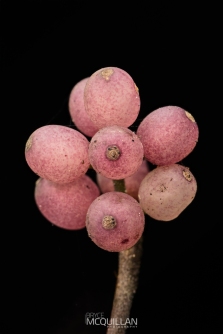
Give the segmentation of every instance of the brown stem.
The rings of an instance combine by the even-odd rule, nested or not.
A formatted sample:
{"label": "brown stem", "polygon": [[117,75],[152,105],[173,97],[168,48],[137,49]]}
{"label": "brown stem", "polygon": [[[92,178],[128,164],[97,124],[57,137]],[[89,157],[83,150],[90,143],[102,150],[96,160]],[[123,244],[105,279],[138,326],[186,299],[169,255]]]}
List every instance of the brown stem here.
{"label": "brown stem", "polygon": [[[134,295],[137,289],[139,272],[140,268],[140,264],[142,252],[142,236],[141,239],[130,249],[119,252],[119,260],[118,275],[112,309],[110,321],[109,320],[110,325],[107,330],[107,334],[125,334],[126,330],[125,326],[121,326],[117,324],[125,324],[126,320],[130,316],[130,312]],[[124,180],[114,181],[115,191],[125,191]]]}
{"label": "brown stem", "polygon": [[115,191],[124,192],[125,194],[125,183],[124,179],[120,179],[122,180],[113,180],[114,187]]}

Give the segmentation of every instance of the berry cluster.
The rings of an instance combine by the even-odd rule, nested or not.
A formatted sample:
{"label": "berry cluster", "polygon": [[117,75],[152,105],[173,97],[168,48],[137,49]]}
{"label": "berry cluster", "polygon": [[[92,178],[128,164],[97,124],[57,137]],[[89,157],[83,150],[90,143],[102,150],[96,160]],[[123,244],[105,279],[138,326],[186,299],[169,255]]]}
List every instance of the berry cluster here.
{"label": "berry cluster", "polygon": [[[36,182],[35,191],[35,200],[40,211],[50,222],[62,228],[76,230],[86,227],[90,238],[100,247],[109,251],[118,252],[132,247],[140,238],[143,232],[145,221],[144,212],[156,220],[167,221],[175,219],[192,201],[195,196],[197,188],[196,180],[188,168],[178,163],[188,155],[194,148],[198,139],[198,127],[192,115],[180,107],[170,106],[160,108],[150,113],[140,124],[136,133],[132,132],[128,127],[132,125],[138,116],[140,108],[140,98],[138,89],[130,75],[122,69],[114,67],[109,67],[98,70],[89,77],[76,84],[71,92],[69,100],[69,111],[73,121],[80,132],[71,128],[59,125],[50,125],[42,127],[33,132],[26,143],[25,152],[26,161],[31,169],[40,177]],[[125,179],[125,193],[116,191],[114,187],[116,181]],[[85,174],[91,166],[97,172],[97,184]],[[150,172],[147,161],[158,166]],[[85,136],[92,137],[90,143]]]}

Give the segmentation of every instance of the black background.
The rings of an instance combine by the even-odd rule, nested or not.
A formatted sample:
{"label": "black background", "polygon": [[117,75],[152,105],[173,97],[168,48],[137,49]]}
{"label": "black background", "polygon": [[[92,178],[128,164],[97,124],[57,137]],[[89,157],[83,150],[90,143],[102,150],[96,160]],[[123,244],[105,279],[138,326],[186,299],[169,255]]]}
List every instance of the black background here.
{"label": "black background", "polygon": [[201,7],[195,8],[184,2],[129,3],[112,2],[100,4],[96,1],[42,1],[1,1],[2,33],[2,115],[7,118],[2,124],[3,143],[2,158],[3,175],[2,180],[7,186],[2,189],[3,211],[1,226],[1,296],[2,310],[1,333],[29,333],[70,334],[105,333],[105,328],[98,326],[86,326],[84,322],[86,312],[104,312],[105,317],[109,317],[116,280],[118,255],[101,250],[89,239],[85,230],[69,232],[53,226],[43,218],[37,208],[33,197],[34,185],[37,178],[27,165],[24,156],[24,148],[29,135],[37,128],[47,124],[72,125],[67,106],[70,91],[77,82],[103,67],[110,66],[120,67],[130,74],[139,88],[141,100],[141,109],[139,118],[131,128],[134,132],[145,115],[157,108],[168,105],[177,105],[189,111],[197,121],[200,131],[199,141],[194,151],[182,162],[191,169],[197,180],[198,190],[195,200],[175,221],[164,223],[147,218],[144,236],[144,250],[139,285],[130,316],[138,319],[138,327],[126,333],[193,332],[219,333],[222,325],[222,246],[221,221],[216,215],[213,203],[210,169],[212,163],[210,145],[211,121],[215,117],[213,108],[210,115],[210,74],[213,69],[213,63],[208,54],[208,50],[214,50],[214,30],[209,21],[211,15],[208,8]]}

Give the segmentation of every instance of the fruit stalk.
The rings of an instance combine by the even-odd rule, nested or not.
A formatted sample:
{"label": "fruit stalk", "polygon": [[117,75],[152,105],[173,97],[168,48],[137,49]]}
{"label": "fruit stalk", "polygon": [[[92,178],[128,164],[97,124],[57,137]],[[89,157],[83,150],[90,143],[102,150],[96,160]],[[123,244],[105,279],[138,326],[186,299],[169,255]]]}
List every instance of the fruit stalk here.
{"label": "fruit stalk", "polygon": [[[125,324],[126,320],[130,317],[130,313],[133,299],[137,289],[141,258],[142,254],[142,236],[139,241],[130,249],[119,252],[119,257],[118,274],[112,310],[109,324],[110,323],[114,324],[114,327],[112,324],[107,330],[107,334],[123,334],[126,332],[126,328],[120,328],[126,326],[120,326],[115,324]],[[123,179],[118,181],[114,181],[115,191],[124,191],[125,188]]]}
{"label": "fruit stalk", "polygon": [[120,180],[113,180],[114,188],[115,191],[117,191],[125,193],[125,183],[124,179]]}

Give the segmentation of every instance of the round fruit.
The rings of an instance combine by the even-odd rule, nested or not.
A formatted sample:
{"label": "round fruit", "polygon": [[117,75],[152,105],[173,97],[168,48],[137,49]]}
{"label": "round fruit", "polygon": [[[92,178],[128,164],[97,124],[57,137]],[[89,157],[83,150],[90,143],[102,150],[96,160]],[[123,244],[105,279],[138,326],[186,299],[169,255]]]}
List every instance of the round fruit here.
{"label": "round fruit", "polygon": [[105,250],[113,252],[119,252],[123,250],[131,248],[140,238],[144,230],[145,218],[144,214],[138,202],[130,196],[121,192],[110,192],[103,194],[93,201],[88,210],[86,218],[86,226],[89,236],[96,245]]}
{"label": "round fruit", "polygon": [[144,211],[146,213],[151,217],[157,220],[165,221],[169,221],[177,218],[180,214],[194,199],[197,189],[197,184],[195,178],[188,168],[178,164],[175,164],[167,166],[161,166],[156,168],[148,174],[143,180],[140,186],[138,195],[140,204]]}
{"label": "round fruit", "polygon": [[56,226],[66,229],[73,230],[81,229],[85,227],[86,215],[88,209],[90,205],[100,194],[98,187],[87,175],[84,175],[71,183],[63,184],[57,184],[42,178],[37,180],[35,188],[35,200],[38,207],[43,216]]}
{"label": "round fruit", "polygon": [[153,164],[158,165],[169,165],[180,161],[186,157],[194,148],[198,140],[198,127],[192,115],[180,107],[172,106],[166,106],[158,109],[150,113],[141,123],[138,128],[137,133],[143,145],[145,158]]}
{"label": "round fruit", "polygon": [[89,158],[91,166],[99,173],[108,178],[117,180],[125,178],[135,173],[138,169],[142,163],[143,159],[143,147],[141,142],[136,134],[129,129],[117,126],[111,126],[99,130],[92,138],[89,147]]}
{"label": "round fruit", "polygon": [[90,118],[85,109],[84,100],[84,91],[86,83],[89,79],[87,77],[76,84],[72,90],[70,94],[68,108],[69,106],[69,110],[72,120],[78,129],[87,136],[92,137],[99,129],[92,122]]}
{"label": "round fruit", "polygon": [[26,161],[31,169],[39,176],[57,183],[68,183],[73,181],[86,173],[90,165],[88,155],[89,142],[81,133],[73,129],[64,126],[56,125],[48,125],[40,128],[33,132],[26,143],[25,152]]}
{"label": "round fruit", "polygon": [[89,116],[96,127],[101,128],[114,125],[125,127],[132,125],[138,116],[140,108],[140,99],[138,89],[130,75],[122,69],[115,67],[106,67],[108,68],[103,68],[95,72],[87,81],[84,93],[84,98],[86,110]]}

